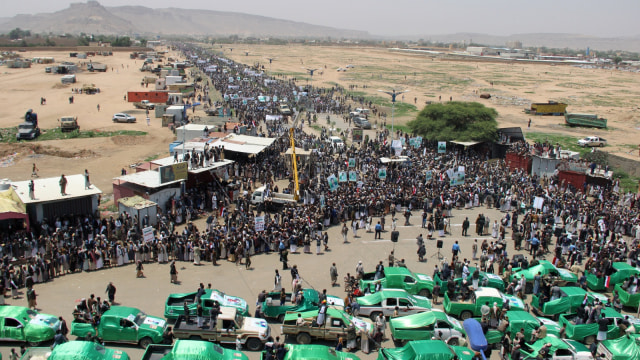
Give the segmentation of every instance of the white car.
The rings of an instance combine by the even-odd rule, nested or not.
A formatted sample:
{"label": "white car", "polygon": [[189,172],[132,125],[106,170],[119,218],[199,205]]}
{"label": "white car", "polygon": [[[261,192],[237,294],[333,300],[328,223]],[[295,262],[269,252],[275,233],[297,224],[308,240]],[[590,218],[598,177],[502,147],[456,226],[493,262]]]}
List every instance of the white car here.
{"label": "white car", "polygon": [[589,146],[590,147],[604,147],[606,144],[606,140],[603,138],[596,136],[590,136],[583,139],[578,140],[578,145],[585,147]]}
{"label": "white car", "polygon": [[338,67],[337,72],[342,72],[340,71],[344,72],[347,70],[343,68],[339,68]]}
{"label": "white car", "polygon": [[115,113],[112,118],[113,122],[119,122],[132,123],[136,122],[136,118],[135,117],[125,113]]}
{"label": "white car", "polygon": [[355,66],[351,64],[350,64],[346,65],[347,70],[348,69],[351,68],[355,68]]}

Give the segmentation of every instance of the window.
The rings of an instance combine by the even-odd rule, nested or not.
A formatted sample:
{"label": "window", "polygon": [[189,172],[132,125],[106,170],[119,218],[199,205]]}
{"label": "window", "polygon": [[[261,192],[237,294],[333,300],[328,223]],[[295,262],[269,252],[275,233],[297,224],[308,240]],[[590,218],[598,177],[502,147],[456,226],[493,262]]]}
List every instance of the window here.
{"label": "window", "polygon": [[399,303],[397,303],[397,299],[395,298],[388,298],[386,301],[386,305],[389,306],[395,306]]}
{"label": "window", "polygon": [[203,306],[206,308],[212,308],[213,306],[213,304],[214,300],[206,300],[203,302]]}
{"label": "window", "polygon": [[560,349],[556,350],[554,357],[573,357],[573,355],[569,349]]}
{"label": "window", "polygon": [[411,307],[412,305],[412,304],[409,300],[405,299],[400,299],[399,302],[399,306],[402,307]]}
{"label": "window", "polygon": [[224,329],[228,329],[235,330],[235,325],[234,321],[230,320],[223,320],[223,327]]}
{"label": "window", "polygon": [[416,282],[416,281],[413,277],[409,276],[405,276],[404,281],[406,283],[412,284]]}
{"label": "window", "polygon": [[11,318],[5,318],[4,326],[7,327],[17,327],[21,325],[22,325],[18,320]]}
{"label": "window", "polygon": [[343,327],[344,325],[342,321],[343,320],[337,319],[332,319],[331,325],[333,326],[331,327]]}
{"label": "window", "polygon": [[451,325],[446,322],[442,321],[438,321],[437,326],[441,329],[447,329],[451,328]]}

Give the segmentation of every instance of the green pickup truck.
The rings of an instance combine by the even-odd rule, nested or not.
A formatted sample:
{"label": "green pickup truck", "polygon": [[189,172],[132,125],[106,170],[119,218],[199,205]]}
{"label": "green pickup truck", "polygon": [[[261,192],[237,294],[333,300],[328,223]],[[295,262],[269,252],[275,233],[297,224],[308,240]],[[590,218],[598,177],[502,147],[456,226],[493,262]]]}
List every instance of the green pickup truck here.
{"label": "green pickup truck", "polygon": [[[576,315],[564,315],[560,315],[560,324],[566,324],[566,337],[570,339],[581,341],[588,345],[589,345],[595,341],[598,331],[598,323],[582,324],[576,323],[577,317]],[[607,334],[607,339],[616,339],[623,335],[620,333],[619,324],[624,320],[624,316],[613,309],[605,307],[601,312],[609,322]],[[635,331],[640,331],[640,321],[635,318],[630,318],[632,323],[637,330]]]}
{"label": "green pickup truck", "polygon": [[60,323],[57,317],[52,315],[41,314],[26,307],[18,306],[2,306],[0,309],[0,332],[3,340],[18,341],[26,342],[31,346],[37,346],[42,343],[53,339],[57,330],[60,329]]}
{"label": "green pickup truck", "polygon": [[[389,267],[384,269],[384,276],[379,280],[383,289],[399,289],[406,290],[409,294],[418,295],[425,297],[431,297],[434,285],[434,281],[432,277],[424,274],[414,273],[404,267]],[[375,273],[366,273],[360,281],[360,288],[365,292],[374,292],[375,286]]]}
{"label": "green pickup truck", "polygon": [[539,316],[548,317],[557,320],[558,316],[563,313],[568,314],[574,313],[580,306],[586,297],[591,304],[595,298],[600,299],[600,296],[590,293],[579,287],[560,287],[560,298],[546,302],[540,305],[540,300],[538,296],[532,294],[531,305],[532,311]]}
{"label": "green pickup truck", "polygon": [[[303,299],[302,303],[296,304],[291,303],[292,293],[286,293],[286,298],[285,303],[281,304],[280,301],[280,292],[272,292],[268,293],[266,298],[262,305],[262,313],[265,318],[277,319],[277,322],[282,323],[284,320],[285,314],[289,312],[301,312],[313,310],[319,308],[319,295],[317,291],[313,289],[303,289]],[[327,305],[339,307],[344,307],[344,302],[341,298],[327,294]]]}
{"label": "green pickup truck", "polygon": [[[524,329],[525,339],[531,339],[532,332],[540,326],[545,325],[547,329],[547,334],[558,336],[561,326],[555,321],[541,317],[537,317],[525,311],[510,311],[505,314],[509,319],[509,325],[506,330],[512,340],[515,338],[516,334],[520,329]],[[485,335],[486,338],[489,345],[492,345],[497,348],[504,335],[505,334],[494,328],[490,328]]]}
{"label": "green pickup truck", "polygon": [[163,339],[162,335],[168,325],[164,319],[147,315],[139,309],[121,306],[114,306],[103,314],[97,329],[90,323],[82,322],[76,319],[71,323],[71,334],[81,338],[86,337],[89,332],[106,342],[114,342],[137,343],[144,349],[149,345],[155,343],[161,343]]}
{"label": "green pickup truck", "polygon": [[612,265],[612,273],[608,275],[609,277],[609,287],[606,286],[606,276],[603,275],[599,276],[590,272],[588,272],[586,276],[587,280],[587,285],[590,290],[597,291],[605,291],[617,284],[621,284],[626,279],[635,275],[640,275],[640,270],[624,262],[614,262]]}
{"label": "green pickup truck", "polygon": [[[285,347],[287,350],[283,360],[360,360],[359,357],[354,354],[348,352],[338,351],[330,347],[323,345],[315,345],[311,344],[307,345],[302,345],[286,344]],[[264,351],[261,355],[260,360],[269,359]],[[270,358],[275,360],[275,356]]]}
{"label": "green pickup truck", "polygon": [[410,315],[392,318],[389,320],[389,327],[394,344],[398,347],[403,345],[412,340],[431,340],[433,336],[438,335],[440,339],[451,345],[465,345],[466,341],[465,339],[466,335],[462,325],[459,321],[449,316],[441,310],[433,309],[431,311]]}
{"label": "green pickup truck", "polygon": [[627,291],[628,290],[623,289],[621,284],[617,283],[614,288],[614,291],[618,291],[619,297],[621,302],[623,306],[631,308],[636,309],[640,306],[640,291],[632,294]]}
{"label": "green pickup truck", "polygon": [[570,271],[566,269],[556,267],[550,262],[546,260],[542,260],[537,264],[526,269],[516,268],[513,269],[513,273],[509,280],[520,279],[523,274],[526,280],[526,293],[531,293],[533,290],[534,277],[540,272],[542,277],[556,281],[560,286],[575,286],[578,281],[578,276]]}
{"label": "green pickup truck", "polygon": [[[482,272],[480,270],[478,282],[479,287],[489,287],[497,289],[500,291],[504,292],[505,286],[503,279],[498,275],[492,273]],[[448,280],[441,279],[439,275],[436,275],[434,280],[436,284],[440,285],[441,289],[441,293],[446,291],[448,284]],[[473,267],[469,267],[471,274],[467,278],[468,283],[471,284],[473,283],[473,273],[476,269]],[[462,276],[459,278],[455,278],[454,280],[456,287],[460,286],[463,280]]]}
{"label": "green pickup truck", "polygon": [[[248,304],[243,298],[228,295],[221,291],[214,289],[207,289],[200,298],[200,303],[202,306],[205,314],[209,315],[209,311],[213,306],[215,300],[220,304],[220,306],[236,308],[241,315],[246,316],[250,316]],[[170,294],[167,299],[165,305],[165,311],[164,316],[168,319],[177,319],[179,315],[184,315],[184,305],[186,301],[190,315],[196,316],[197,305],[195,302],[197,292]]]}
{"label": "green pickup truck", "polygon": [[70,359],[93,360],[130,360],[129,355],[121,350],[106,348],[100,344],[94,342],[82,341],[71,341],[55,346],[52,351],[51,347],[36,347],[28,348],[22,356],[20,360],[66,360]]}
{"label": "green pickup truck", "polygon": [[440,340],[418,340],[411,341],[401,348],[383,348],[379,349],[377,360],[452,360],[456,359],[463,360],[472,360],[474,352],[466,347],[458,346],[451,346]]}
{"label": "green pickup truck", "polygon": [[606,340],[599,343],[597,353],[600,354],[604,354],[604,359],[609,360],[640,360],[640,335],[633,334],[635,335],[626,335],[614,340]]}
{"label": "green pickup truck", "polygon": [[157,345],[153,344],[147,347],[143,355],[141,360],[249,360],[248,356],[240,351],[222,348],[221,346],[207,341],[189,340],[176,340],[173,345]]}
{"label": "green pickup truck", "polygon": [[514,296],[504,294],[497,290],[498,289],[481,287],[474,291],[473,291],[469,299],[464,301],[456,299],[450,299],[448,293],[445,293],[443,304],[445,312],[450,315],[456,316],[463,320],[474,317],[481,316],[481,306],[488,302],[491,307],[495,302],[500,307],[507,301],[509,301],[510,309],[515,310],[525,310],[525,305],[522,300]]}

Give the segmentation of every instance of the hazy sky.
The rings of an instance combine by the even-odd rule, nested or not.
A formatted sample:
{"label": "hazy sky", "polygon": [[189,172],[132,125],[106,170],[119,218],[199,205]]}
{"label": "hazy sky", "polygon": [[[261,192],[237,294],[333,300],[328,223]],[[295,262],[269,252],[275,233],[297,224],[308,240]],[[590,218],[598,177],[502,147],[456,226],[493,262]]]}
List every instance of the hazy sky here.
{"label": "hazy sky", "polygon": [[[231,1],[209,0],[99,0],[105,6],[138,5],[157,8],[177,7],[182,8],[240,12],[303,22],[339,28],[367,31],[374,35],[400,35],[445,34],[461,32],[468,32],[504,35],[523,33],[573,33],[605,37],[614,36],[631,36],[640,35],[640,27],[637,21],[640,10],[640,0],[535,0],[531,1],[521,0],[393,0],[389,1],[375,0],[237,0]],[[21,13],[50,12],[66,8],[73,1],[65,0],[21,0],[17,1],[4,1],[2,16],[11,16]]]}

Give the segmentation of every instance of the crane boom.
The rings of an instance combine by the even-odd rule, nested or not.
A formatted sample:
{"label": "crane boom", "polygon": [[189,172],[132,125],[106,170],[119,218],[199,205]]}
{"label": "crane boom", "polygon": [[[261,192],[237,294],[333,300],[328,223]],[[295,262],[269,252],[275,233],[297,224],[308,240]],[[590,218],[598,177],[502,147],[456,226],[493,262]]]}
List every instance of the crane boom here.
{"label": "crane boom", "polygon": [[292,126],[289,130],[290,144],[291,144],[292,152],[293,176],[294,174],[294,198],[297,202],[299,199],[299,185],[297,165],[297,157],[295,151],[294,129]]}

